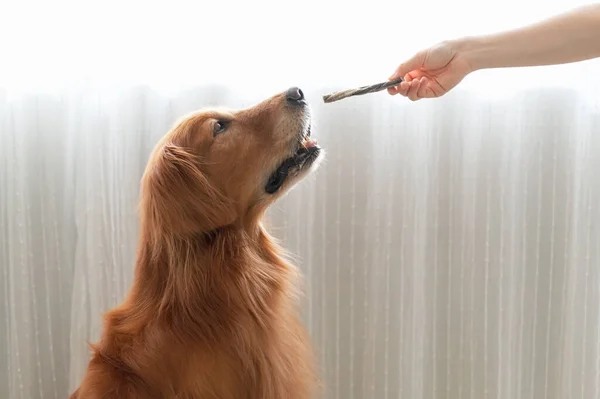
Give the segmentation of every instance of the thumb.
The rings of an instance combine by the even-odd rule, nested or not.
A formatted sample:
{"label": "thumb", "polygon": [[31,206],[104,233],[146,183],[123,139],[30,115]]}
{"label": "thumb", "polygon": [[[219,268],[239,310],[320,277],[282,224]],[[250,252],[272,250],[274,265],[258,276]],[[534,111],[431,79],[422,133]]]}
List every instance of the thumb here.
{"label": "thumb", "polygon": [[423,66],[425,58],[425,52],[419,52],[411,58],[404,62],[400,64],[396,70],[387,80],[392,80],[398,78],[402,78],[408,73]]}

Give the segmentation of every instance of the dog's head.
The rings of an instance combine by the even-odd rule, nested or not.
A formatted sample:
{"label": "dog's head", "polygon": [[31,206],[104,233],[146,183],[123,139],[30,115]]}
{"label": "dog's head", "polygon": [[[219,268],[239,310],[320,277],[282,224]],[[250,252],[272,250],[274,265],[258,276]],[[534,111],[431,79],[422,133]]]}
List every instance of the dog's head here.
{"label": "dog's head", "polygon": [[244,224],[258,220],[270,204],[316,167],[324,153],[311,137],[310,110],[301,89],[291,88],[250,108],[236,111],[212,109],[199,111],[185,118],[166,134],[153,151],[142,181],[142,209],[145,219],[165,232],[182,235],[209,232],[217,228],[237,223]]}

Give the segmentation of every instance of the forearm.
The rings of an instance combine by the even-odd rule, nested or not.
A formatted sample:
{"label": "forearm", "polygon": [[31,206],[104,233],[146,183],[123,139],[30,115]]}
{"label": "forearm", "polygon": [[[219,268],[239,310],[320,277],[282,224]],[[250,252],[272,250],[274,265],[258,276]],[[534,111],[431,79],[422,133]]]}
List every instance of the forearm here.
{"label": "forearm", "polygon": [[477,37],[468,37],[455,41],[453,45],[469,64],[473,70],[493,68],[536,66],[560,64],[575,62],[600,57],[600,3],[592,5],[585,6],[526,27],[501,33]]}

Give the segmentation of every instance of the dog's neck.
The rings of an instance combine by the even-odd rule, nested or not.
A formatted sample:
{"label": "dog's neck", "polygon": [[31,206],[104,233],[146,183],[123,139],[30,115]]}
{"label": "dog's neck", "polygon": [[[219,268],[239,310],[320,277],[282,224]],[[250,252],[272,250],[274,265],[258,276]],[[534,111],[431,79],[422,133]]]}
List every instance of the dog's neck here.
{"label": "dog's neck", "polygon": [[195,339],[217,339],[216,335],[235,328],[236,316],[253,318],[258,324],[268,322],[270,313],[277,309],[283,293],[292,291],[295,268],[285,261],[281,250],[260,224],[256,224],[252,229],[235,227],[224,228],[207,235],[183,239],[166,236],[161,242],[141,236],[140,240],[134,282],[128,301],[134,320],[138,320],[140,328],[158,318],[165,319],[172,328],[184,334],[193,335]]}

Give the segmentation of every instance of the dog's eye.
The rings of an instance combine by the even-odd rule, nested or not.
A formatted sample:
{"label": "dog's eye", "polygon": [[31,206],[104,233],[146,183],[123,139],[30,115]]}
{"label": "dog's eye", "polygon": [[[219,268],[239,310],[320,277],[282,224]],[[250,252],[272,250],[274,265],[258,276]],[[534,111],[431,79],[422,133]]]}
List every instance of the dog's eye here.
{"label": "dog's eye", "polygon": [[213,126],[213,136],[216,136],[222,133],[227,129],[228,125],[229,124],[225,121],[216,121]]}

